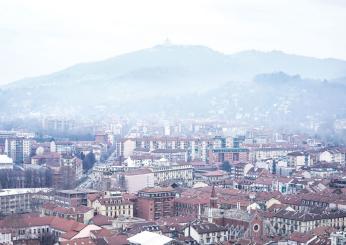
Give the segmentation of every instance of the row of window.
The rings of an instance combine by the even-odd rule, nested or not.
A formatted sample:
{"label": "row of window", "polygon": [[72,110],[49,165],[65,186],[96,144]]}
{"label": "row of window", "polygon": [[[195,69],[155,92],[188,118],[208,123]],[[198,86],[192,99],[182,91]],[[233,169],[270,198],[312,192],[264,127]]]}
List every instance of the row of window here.
{"label": "row of window", "polygon": [[131,205],[123,205],[121,206],[116,206],[106,207],[107,212],[109,210],[117,210],[126,209],[130,209],[131,207]]}

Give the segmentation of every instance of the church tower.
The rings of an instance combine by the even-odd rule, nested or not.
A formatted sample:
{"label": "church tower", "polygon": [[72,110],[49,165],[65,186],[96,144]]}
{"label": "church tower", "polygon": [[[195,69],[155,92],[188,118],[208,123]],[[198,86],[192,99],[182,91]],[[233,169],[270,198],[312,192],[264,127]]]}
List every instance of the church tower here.
{"label": "church tower", "polygon": [[214,184],[212,187],[212,191],[211,194],[209,207],[212,208],[218,208],[218,204],[217,203],[218,199],[216,195],[215,188]]}
{"label": "church tower", "polygon": [[213,184],[212,189],[208,210],[208,222],[213,223],[214,215],[213,216],[213,211],[218,208],[218,199],[216,194],[214,185]]}

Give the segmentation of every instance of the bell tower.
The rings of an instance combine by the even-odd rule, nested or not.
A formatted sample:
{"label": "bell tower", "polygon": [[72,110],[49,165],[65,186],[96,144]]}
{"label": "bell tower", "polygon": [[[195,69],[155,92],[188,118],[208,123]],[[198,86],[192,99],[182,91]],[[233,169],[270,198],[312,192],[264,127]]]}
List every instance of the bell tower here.
{"label": "bell tower", "polygon": [[213,184],[212,189],[211,195],[210,197],[210,201],[209,208],[218,208],[218,199],[215,191],[215,187]]}
{"label": "bell tower", "polygon": [[213,184],[211,195],[209,200],[208,215],[208,222],[213,223],[215,216],[214,218],[214,213],[218,207],[218,199],[216,194],[214,185]]}

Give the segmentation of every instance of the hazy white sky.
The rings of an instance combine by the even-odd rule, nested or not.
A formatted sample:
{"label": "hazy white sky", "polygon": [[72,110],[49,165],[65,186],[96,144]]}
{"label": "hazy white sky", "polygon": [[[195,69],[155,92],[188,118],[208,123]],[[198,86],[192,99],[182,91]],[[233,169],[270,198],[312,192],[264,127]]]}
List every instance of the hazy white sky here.
{"label": "hazy white sky", "polygon": [[342,0],[182,0],[108,0],[60,0],[56,1],[42,0],[0,0],[0,85],[21,78],[49,73],[80,62],[99,60],[119,54],[156,45],[168,38],[175,44],[195,44],[204,45],[225,53],[231,53],[247,49],[270,50],[280,50],[290,53],[319,57],[332,57],[346,59],[346,1]]}

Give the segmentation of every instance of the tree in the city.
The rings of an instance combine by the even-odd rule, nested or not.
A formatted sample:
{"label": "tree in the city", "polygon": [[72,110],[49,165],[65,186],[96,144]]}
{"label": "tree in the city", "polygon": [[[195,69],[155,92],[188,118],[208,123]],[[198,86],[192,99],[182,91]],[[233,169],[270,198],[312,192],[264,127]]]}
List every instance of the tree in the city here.
{"label": "tree in the city", "polygon": [[85,157],[83,161],[83,170],[86,171],[87,171],[92,168],[94,164],[96,161],[95,154],[91,152],[89,152]]}

